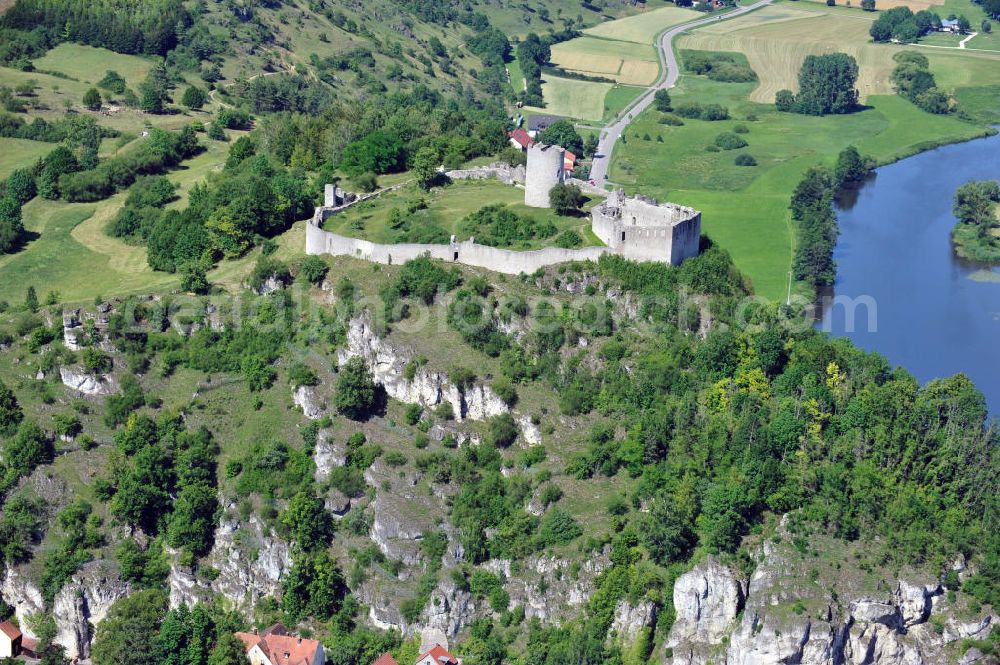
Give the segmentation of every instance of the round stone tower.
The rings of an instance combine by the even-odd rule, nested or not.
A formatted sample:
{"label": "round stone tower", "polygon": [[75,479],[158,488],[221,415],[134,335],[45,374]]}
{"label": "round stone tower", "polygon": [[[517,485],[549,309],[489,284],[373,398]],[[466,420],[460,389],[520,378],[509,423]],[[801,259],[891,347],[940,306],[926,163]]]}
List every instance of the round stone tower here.
{"label": "round stone tower", "polygon": [[564,165],[565,155],[565,150],[559,146],[536,143],[528,147],[525,183],[525,205],[533,207],[550,208],[549,192],[557,184],[564,181],[565,177]]}

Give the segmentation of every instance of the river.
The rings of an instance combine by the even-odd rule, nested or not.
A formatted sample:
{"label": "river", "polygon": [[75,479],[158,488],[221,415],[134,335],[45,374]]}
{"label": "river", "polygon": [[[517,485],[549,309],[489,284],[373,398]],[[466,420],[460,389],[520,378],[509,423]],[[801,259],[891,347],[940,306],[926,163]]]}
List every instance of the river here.
{"label": "river", "polygon": [[[965,372],[985,395],[992,415],[1000,417],[1000,270],[963,260],[953,252],[949,234],[956,221],[951,212],[955,189],[970,179],[1000,179],[1000,135],[932,150],[881,168],[860,187],[840,194],[836,205],[841,236],[835,250],[838,274],[832,296],[851,301],[849,308],[836,303],[824,306],[818,327],[837,336],[846,336],[862,348],[883,353],[893,365],[902,365],[922,382]],[[868,317],[865,302],[873,306],[874,316]],[[854,307],[853,327],[847,313]]]}

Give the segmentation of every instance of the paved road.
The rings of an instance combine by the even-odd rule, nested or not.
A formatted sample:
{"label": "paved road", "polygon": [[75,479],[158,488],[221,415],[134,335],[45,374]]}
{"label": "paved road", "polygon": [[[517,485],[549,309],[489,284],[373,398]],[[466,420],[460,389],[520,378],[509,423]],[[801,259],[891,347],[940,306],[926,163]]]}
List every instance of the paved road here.
{"label": "paved road", "polygon": [[610,159],[615,144],[633,118],[638,115],[652,104],[656,90],[669,89],[675,85],[679,74],[676,57],[672,45],[674,37],[689,29],[741,15],[770,4],[774,0],[761,0],[755,4],[741,7],[722,16],[710,16],[674,26],[661,34],[657,42],[661,63],[661,78],[615,120],[603,128],[591,170],[590,178],[600,186],[606,180]]}

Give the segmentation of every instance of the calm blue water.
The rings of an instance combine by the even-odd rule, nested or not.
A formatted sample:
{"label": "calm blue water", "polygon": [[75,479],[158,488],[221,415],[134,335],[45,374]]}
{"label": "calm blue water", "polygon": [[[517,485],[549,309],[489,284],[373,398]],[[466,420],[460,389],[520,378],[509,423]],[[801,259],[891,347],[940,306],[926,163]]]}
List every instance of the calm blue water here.
{"label": "calm blue water", "polygon": [[878,308],[870,330],[864,306],[855,310],[854,332],[849,329],[847,311],[843,306],[824,307],[819,326],[837,336],[846,336],[863,348],[883,353],[891,363],[904,366],[922,382],[962,372],[969,376],[985,395],[991,412],[1000,417],[1000,271],[962,260],[953,253],[949,233],[955,222],[951,209],[955,189],[970,179],[1000,179],[1000,135],[929,151],[881,169],[856,191],[846,193],[837,204],[840,236],[835,252],[839,273],[832,295],[855,299],[870,297]]}

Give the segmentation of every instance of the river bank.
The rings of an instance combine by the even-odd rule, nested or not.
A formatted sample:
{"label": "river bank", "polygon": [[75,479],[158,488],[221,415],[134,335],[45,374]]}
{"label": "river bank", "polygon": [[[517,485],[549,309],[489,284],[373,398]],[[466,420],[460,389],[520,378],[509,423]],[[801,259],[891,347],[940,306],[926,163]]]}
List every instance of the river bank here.
{"label": "river bank", "polygon": [[1000,271],[959,257],[949,237],[956,221],[950,209],[956,188],[970,179],[992,179],[1000,176],[1000,136],[994,136],[937,148],[880,168],[857,189],[843,192],[836,203],[840,234],[834,256],[838,266],[838,276],[829,298],[825,298],[818,326],[836,336],[847,336],[858,346],[883,353],[893,365],[903,365],[922,382],[959,373],[967,374],[984,394],[991,413],[1000,414],[1000,300]]}

